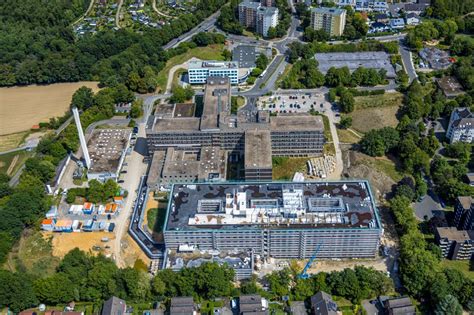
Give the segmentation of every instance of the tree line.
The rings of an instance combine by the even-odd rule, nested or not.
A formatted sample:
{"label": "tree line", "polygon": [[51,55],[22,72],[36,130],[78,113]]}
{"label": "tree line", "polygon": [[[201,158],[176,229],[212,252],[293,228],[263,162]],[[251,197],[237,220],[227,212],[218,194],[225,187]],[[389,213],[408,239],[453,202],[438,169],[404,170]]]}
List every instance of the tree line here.
{"label": "tree line", "polygon": [[[184,268],[177,272],[170,269],[161,270],[154,276],[148,275],[145,265],[136,263],[134,267],[118,268],[112,260],[101,255],[95,256],[86,253],[76,248],[67,253],[58,266],[54,274],[47,276],[0,270],[0,308],[9,307],[11,311],[15,312],[44,303],[48,305],[66,304],[71,301],[90,302],[100,308],[102,302],[112,296],[116,296],[130,303],[141,303],[153,301],[169,301],[169,298],[179,296],[192,296],[198,302],[224,297],[236,297],[242,294],[252,294],[257,293],[269,299],[279,301],[284,296],[289,296],[291,300],[305,300],[321,290],[347,299],[357,304],[362,300],[393,292],[393,285],[390,279],[382,272],[362,266],[329,273],[321,272],[306,279],[298,279],[299,268],[294,266],[268,274],[261,283],[255,276],[250,279],[242,281],[239,287],[234,285],[234,271],[226,264],[220,265],[208,262],[193,268]],[[268,291],[262,288],[262,282],[268,283]]]}
{"label": "tree line", "polygon": [[7,0],[0,3],[0,20],[2,24],[0,31],[0,86],[22,85],[39,83],[72,82],[82,80],[99,80],[103,86],[113,86],[120,83],[126,84],[130,90],[143,93],[153,91],[156,87],[155,76],[163,67],[167,59],[181,52],[175,49],[164,51],[161,47],[174,38],[189,30],[222,6],[226,0],[203,0],[198,2],[196,11],[191,14],[185,14],[159,29],[148,28],[139,34],[125,28],[117,31],[106,30],[76,39],[70,24],[86,10],[88,0],[62,0],[45,2],[37,0],[22,3],[12,0]]}

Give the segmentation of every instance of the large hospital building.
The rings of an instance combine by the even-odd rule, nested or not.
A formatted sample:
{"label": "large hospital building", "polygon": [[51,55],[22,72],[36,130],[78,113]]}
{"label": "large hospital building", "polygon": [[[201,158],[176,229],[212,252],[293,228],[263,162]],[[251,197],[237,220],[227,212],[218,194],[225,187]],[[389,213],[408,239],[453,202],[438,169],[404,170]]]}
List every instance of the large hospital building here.
{"label": "large hospital building", "polygon": [[[230,155],[240,156],[244,154],[246,180],[271,180],[272,176],[271,167],[271,156],[314,156],[321,155],[325,141],[323,123],[321,117],[308,114],[280,114],[276,116],[270,116],[268,111],[240,111],[236,114],[231,114],[231,91],[229,79],[221,77],[208,77],[201,115],[195,115],[196,110],[183,111],[178,108],[184,105],[178,104],[159,106],[154,116],[151,116],[147,124],[147,134],[148,152],[154,156],[150,170],[161,171],[170,182],[176,182],[212,179],[225,179],[225,167],[219,166],[222,161],[220,150]],[[200,161],[192,171],[193,175],[167,172],[166,168],[167,164],[178,170],[190,169],[189,159]],[[169,163],[169,158],[162,151],[168,151],[173,148],[172,154],[179,160],[172,158],[173,163]],[[213,151],[203,160],[201,151],[203,147]],[[178,150],[189,152],[184,154],[177,154]]]}
{"label": "large hospital building", "polygon": [[181,248],[199,250],[206,250],[251,252],[264,258],[297,258],[302,259],[311,257],[319,246],[318,258],[365,258],[376,256],[382,229],[378,214],[368,182],[364,181],[341,181],[339,182],[308,182],[296,183],[264,182],[177,184],[172,187],[164,229],[165,244],[167,249],[179,251]]}

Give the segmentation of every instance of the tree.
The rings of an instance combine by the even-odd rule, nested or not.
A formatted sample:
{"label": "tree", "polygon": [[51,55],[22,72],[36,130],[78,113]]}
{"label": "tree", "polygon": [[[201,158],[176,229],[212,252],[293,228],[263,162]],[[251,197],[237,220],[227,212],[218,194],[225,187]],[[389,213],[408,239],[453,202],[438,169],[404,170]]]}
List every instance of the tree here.
{"label": "tree", "polygon": [[443,298],[442,298],[436,306],[435,311],[435,315],[461,315],[462,313],[462,308],[457,299],[453,296],[448,294]]}
{"label": "tree", "polygon": [[240,288],[242,293],[245,294],[254,294],[258,292],[257,279],[258,278],[254,275],[252,275],[252,276],[249,280],[243,281],[241,283]]}
{"label": "tree", "polygon": [[49,277],[39,279],[35,281],[34,286],[36,295],[39,300],[45,303],[52,305],[63,303],[67,303],[71,301],[79,299],[78,292],[76,285],[64,274],[60,273],[57,273]]}
{"label": "tree", "polygon": [[132,104],[130,112],[130,117],[132,118],[136,118],[140,117],[143,113],[143,100],[141,99],[136,99]]}
{"label": "tree", "polygon": [[341,111],[345,113],[349,113],[353,111],[354,110],[355,102],[354,98],[351,92],[344,90],[341,94],[340,96],[339,105],[341,109]]}
{"label": "tree", "polygon": [[72,107],[76,107],[81,110],[85,110],[93,105],[93,94],[94,96],[92,89],[84,86],[83,86],[76,90],[73,94],[70,106]]}
{"label": "tree", "polygon": [[351,127],[352,123],[352,117],[350,116],[343,116],[340,121],[339,126],[342,129],[347,129]]}
{"label": "tree", "polygon": [[24,273],[14,273],[4,270],[0,270],[0,308],[8,307],[10,311],[17,313],[30,307],[37,305],[38,301],[35,295],[32,283],[30,277]]}
{"label": "tree", "polygon": [[224,60],[231,60],[232,58],[232,52],[230,50],[226,49],[224,49],[222,53],[222,58],[223,56]]}
{"label": "tree", "polygon": [[179,86],[174,87],[172,91],[173,95],[170,98],[170,102],[173,103],[182,103],[186,101],[191,99],[194,95],[194,91],[191,86],[188,85],[186,88]]}
{"label": "tree", "polygon": [[376,130],[371,130],[363,136],[363,137],[359,143],[362,152],[368,155],[373,156],[383,156],[385,153],[386,147],[382,137],[380,135]]}
{"label": "tree", "polygon": [[456,143],[449,144],[445,146],[446,154],[448,157],[460,159],[463,163],[467,163],[470,159],[471,155],[471,145],[467,143],[459,142],[454,142]]}
{"label": "tree", "polygon": [[290,276],[290,270],[288,269],[282,269],[284,270],[276,271],[272,272],[272,273],[267,275],[266,278],[269,284],[271,292],[275,295],[274,296],[280,297],[289,294],[289,288],[291,279]]}
{"label": "tree", "polygon": [[260,69],[265,70],[268,65],[268,58],[263,54],[259,54],[257,58],[256,59],[255,64],[256,62],[256,67]]}

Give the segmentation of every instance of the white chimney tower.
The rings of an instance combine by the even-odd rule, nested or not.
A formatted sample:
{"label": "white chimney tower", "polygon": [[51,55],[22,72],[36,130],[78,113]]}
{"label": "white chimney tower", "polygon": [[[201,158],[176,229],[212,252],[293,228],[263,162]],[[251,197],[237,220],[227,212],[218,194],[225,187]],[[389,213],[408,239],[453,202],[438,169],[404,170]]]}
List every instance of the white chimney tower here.
{"label": "white chimney tower", "polygon": [[79,137],[80,142],[85,162],[88,169],[91,167],[91,161],[87,147],[87,146],[80,119],[78,109],[75,107],[73,107],[72,110],[76,126],[78,131]]}

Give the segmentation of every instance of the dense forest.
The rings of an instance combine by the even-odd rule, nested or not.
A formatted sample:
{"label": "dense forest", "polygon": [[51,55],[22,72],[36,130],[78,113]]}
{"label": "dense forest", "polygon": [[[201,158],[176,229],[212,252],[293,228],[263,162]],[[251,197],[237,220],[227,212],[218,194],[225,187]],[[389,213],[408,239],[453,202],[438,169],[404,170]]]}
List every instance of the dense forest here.
{"label": "dense forest", "polygon": [[162,51],[162,45],[192,28],[223,5],[225,0],[204,0],[199,2],[196,11],[192,14],[185,14],[159,29],[150,29],[140,34],[124,29],[117,31],[108,30],[78,39],[74,35],[70,24],[85,12],[89,2],[85,0],[56,0],[52,1],[38,0],[25,1],[5,0],[0,2],[0,86],[25,85],[25,84],[67,82],[83,80],[99,80],[103,85],[112,86],[122,82],[134,91],[145,92],[153,90],[156,86],[155,75],[161,69],[168,58],[177,52],[176,50]]}

